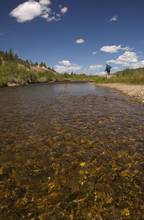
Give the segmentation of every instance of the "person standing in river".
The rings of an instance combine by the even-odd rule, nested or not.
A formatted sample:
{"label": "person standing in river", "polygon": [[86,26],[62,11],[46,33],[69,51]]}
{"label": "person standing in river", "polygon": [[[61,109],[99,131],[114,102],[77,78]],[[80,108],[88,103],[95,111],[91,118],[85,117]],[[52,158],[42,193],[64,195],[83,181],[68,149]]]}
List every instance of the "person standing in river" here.
{"label": "person standing in river", "polygon": [[107,79],[111,78],[110,77],[111,69],[112,67],[108,64],[106,64],[106,69],[105,70],[107,74]]}

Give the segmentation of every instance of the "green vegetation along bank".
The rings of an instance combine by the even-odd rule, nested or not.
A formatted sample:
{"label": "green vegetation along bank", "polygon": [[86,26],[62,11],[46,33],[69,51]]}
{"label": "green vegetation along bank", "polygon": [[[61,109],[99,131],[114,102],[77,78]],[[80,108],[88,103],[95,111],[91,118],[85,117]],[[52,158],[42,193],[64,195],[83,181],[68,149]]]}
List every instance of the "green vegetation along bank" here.
{"label": "green vegetation along bank", "polygon": [[96,79],[96,83],[116,83],[133,84],[137,84],[144,85],[144,68],[140,68],[136,69],[127,69],[116,73],[112,75],[110,79],[107,80],[105,76],[101,77],[97,77]]}
{"label": "green vegetation along bank", "polygon": [[52,68],[51,69],[48,65],[43,62],[39,62],[41,63],[35,62],[35,63],[29,60],[24,60],[22,59],[10,49],[10,50],[5,52],[1,51],[0,52],[0,86],[11,86],[26,85],[31,83],[52,82],[75,81],[73,82],[80,81],[93,81],[97,83],[114,83],[135,84],[139,84],[144,85],[144,68],[134,69],[128,69],[112,74],[110,79],[107,79],[106,76],[95,76],[83,74],[78,74],[72,73],[70,74],[66,73],[62,74],[58,73]]}
{"label": "green vegetation along bank", "polygon": [[27,60],[23,60],[16,54],[11,50],[5,52],[1,51],[0,52],[0,86],[13,86],[24,85],[32,83],[51,82],[72,81],[88,81],[92,80],[92,76],[87,76],[84,74],[76,74],[72,73],[70,74],[66,73],[62,74],[57,73],[55,70],[47,66],[44,62],[38,63],[34,63],[31,61]]}

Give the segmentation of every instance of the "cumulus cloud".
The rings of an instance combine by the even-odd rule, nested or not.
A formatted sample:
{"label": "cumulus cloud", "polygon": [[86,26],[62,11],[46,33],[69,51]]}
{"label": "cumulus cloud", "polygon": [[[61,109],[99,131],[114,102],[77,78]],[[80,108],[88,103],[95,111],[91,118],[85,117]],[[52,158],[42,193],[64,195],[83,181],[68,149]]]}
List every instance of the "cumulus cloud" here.
{"label": "cumulus cloud", "polygon": [[50,5],[51,3],[51,1],[49,0],[40,0],[39,3],[43,5]]}
{"label": "cumulus cloud", "polygon": [[67,7],[63,7],[58,14],[51,9],[51,0],[38,0],[40,1],[33,0],[29,0],[19,5],[10,12],[10,16],[16,18],[17,22],[23,23],[24,22],[30,21],[37,17],[41,17],[45,19],[45,20],[49,22],[52,21],[59,21],[63,15],[64,14],[66,13],[68,9]]}
{"label": "cumulus cloud", "polygon": [[95,70],[99,69],[103,67],[104,66],[100,64],[96,64],[94,65],[90,65],[89,68],[91,70]]}
{"label": "cumulus cloud", "polygon": [[82,38],[80,38],[76,40],[77,45],[78,44],[82,44],[85,43],[85,40]]}
{"label": "cumulus cloud", "polygon": [[60,63],[58,64],[66,66],[71,66],[71,62],[68,60],[63,60],[58,62]]}
{"label": "cumulus cloud", "polygon": [[18,22],[22,22],[29,21],[41,15],[43,10],[41,6],[38,2],[33,1],[29,1],[27,2],[23,2],[25,3],[21,4],[14,9],[10,14],[12,16],[16,18]]}
{"label": "cumulus cloud", "polygon": [[126,53],[125,51],[123,55],[122,53],[121,57],[120,55],[117,60],[120,62],[124,63],[127,62],[134,63],[138,61],[138,57],[136,53],[134,52],[126,51]]}
{"label": "cumulus cloud", "polygon": [[113,16],[110,20],[110,22],[117,22],[118,20],[118,16],[117,15]]}
{"label": "cumulus cloud", "polygon": [[68,11],[68,7],[62,7],[64,8],[60,8],[62,9],[60,10],[62,14],[64,14]]}
{"label": "cumulus cloud", "polygon": [[138,57],[136,53],[134,52],[126,51],[116,59],[110,60],[109,59],[109,63],[119,64],[124,65],[126,65],[130,63],[137,63],[138,61]]}
{"label": "cumulus cloud", "polygon": [[129,48],[127,47],[123,47],[120,45],[110,45],[106,46],[103,46],[100,50],[100,51],[108,53],[116,53],[122,50],[129,50]]}
{"label": "cumulus cloud", "polygon": [[67,60],[61,60],[63,61],[59,61],[58,65],[55,65],[54,68],[57,72],[62,73],[68,72],[66,73],[76,72],[80,70],[81,70],[81,66],[80,66],[76,64],[71,63],[71,61]]}
{"label": "cumulus cloud", "polygon": [[139,60],[139,61],[135,63],[130,63],[132,64],[126,66],[129,68],[135,69],[138,68],[144,68],[144,60]]}
{"label": "cumulus cloud", "polygon": [[136,53],[137,52],[133,52],[127,51],[125,52],[116,59],[109,60],[108,63],[116,64],[117,65],[121,65],[123,67],[127,68],[131,68],[135,69],[136,68],[140,68],[144,67],[144,60],[141,60]]}

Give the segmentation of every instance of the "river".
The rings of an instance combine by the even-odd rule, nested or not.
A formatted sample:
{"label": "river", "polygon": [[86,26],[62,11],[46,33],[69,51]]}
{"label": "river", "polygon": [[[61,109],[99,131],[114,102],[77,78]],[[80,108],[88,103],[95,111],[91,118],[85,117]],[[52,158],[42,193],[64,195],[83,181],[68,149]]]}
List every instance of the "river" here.
{"label": "river", "polygon": [[144,115],[144,106],[114,90],[98,87],[91,83],[58,83],[56,84],[38,84],[13,88],[0,88],[0,219],[5,220],[87,220],[121,220],[125,219],[136,220],[140,220],[144,219]]}

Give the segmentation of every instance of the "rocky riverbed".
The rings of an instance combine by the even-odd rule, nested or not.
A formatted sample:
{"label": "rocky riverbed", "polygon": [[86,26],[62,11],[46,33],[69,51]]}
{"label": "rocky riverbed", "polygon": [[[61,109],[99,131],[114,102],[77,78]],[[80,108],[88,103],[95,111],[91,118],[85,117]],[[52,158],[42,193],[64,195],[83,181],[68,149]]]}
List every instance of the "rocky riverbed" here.
{"label": "rocky riverbed", "polygon": [[126,96],[114,90],[102,87],[97,87],[93,84],[67,84],[62,84],[40,85],[31,85],[26,87],[4,88],[0,88],[0,202],[0,220],[144,220],[144,107],[141,103],[134,102]]}

